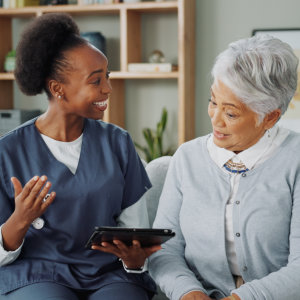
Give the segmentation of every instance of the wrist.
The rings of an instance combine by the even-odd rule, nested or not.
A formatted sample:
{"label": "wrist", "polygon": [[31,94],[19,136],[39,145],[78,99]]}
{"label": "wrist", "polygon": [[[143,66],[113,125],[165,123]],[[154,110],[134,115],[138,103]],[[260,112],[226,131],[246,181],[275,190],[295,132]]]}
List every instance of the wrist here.
{"label": "wrist", "polygon": [[144,265],[140,267],[128,267],[125,262],[121,259],[119,259],[122,263],[124,270],[128,273],[135,273],[139,274],[145,272],[146,270],[146,263],[144,263]]}

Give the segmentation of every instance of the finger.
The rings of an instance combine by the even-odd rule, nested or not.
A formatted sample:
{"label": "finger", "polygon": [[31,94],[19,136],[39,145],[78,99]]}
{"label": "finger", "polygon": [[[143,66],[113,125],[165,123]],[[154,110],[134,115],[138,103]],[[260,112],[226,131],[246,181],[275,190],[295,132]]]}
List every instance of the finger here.
{"label": "finger", "polygon": [[[51,204],[54,200],[56,196],[56,193],[54,192],[49,193],[51,194],[46,194],[49,195],[45,201],[43,199],[42,202],[42,210],[45,211]],[[46,197],[42,198],[45,199],[45,198]]]}
{"label": "finger", "polygon": [[[29,195],[28,196],[30,200],[35,202],[40,203],[41,200],[39,196],[40,193],[43,186],[46,182],[47,181],[47,177],[44,175],[39,178],[39,179],[32,189]],[[37,199],[38,197],[39,199]]]}
{"label": "finger", "polygon": [[157,251],[162,249],[162,246],[160,245],[156,245],[149,247],[143,249],[149,249],[151,251]]}
{"label": "finger", "polygon": [[121,241],[119,240],[113,240],[113,244],[116,245],[116,246],[119,250],[123,252],[127,252],[129,249],[127,245]]}
{"label": "finger", "polygon": [[100,251],[113,254],[119,257],[120,257],[120,254],[118,248],[113,245],[112,245],[109,243],[102,242],[104,243],[100,243],[102,244],[100,245],[93,244],[91,248],[92,249],[96,250],[100,250]]}
{"label": "finger", "polygon": [[50,189],[52,184],[48,180],[44,186],[40,191],[39,195],[38,196],[37,198],[36,196],[36,201],[41,204],[42,204],[49,200],[50,202],[50,196],[49,191]]}
{"label": "finger", "polygon": [[157,246],[153,246],[148,248],[143,248],[144,250],[144,254],[145,252],[146,257],[148,257],[154,253],[162,249],[161,245],[155,245]]}
{"label": "finger", "polygon": [[141,243],[137,240],[133,240],[132,243],[133,248],[141,248]]}
{"label": "finger", "polygon": [[29,195],[30,192],[37,182],[39,178],[38,176],[35,176],[29,180],[25,185],[23,189],[22,190],[22,186],[20,182],[16,177],[12,177],[12,179],[11,179],[14,186],[15,192],[15,197],[19,196],[22,192],[22,197],[25,198]]}
{"label": "finger", "polygon": [[22,187],[21,183],[20,182],[16,177],[12,177],[11,180],[14,188],[14,192],[15,198],[21,193],[23,188]]}

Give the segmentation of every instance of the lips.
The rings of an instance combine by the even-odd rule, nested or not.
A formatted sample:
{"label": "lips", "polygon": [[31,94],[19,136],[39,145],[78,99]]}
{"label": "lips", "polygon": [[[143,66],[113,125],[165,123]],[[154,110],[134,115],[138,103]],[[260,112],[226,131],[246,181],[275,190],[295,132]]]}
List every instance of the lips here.
{"label": "lips", "polygon": [[94,102],[93,105],[100,109],[102,111],[104,111],[107,107],[108,99],[105,100],[97,102]]}
{"label": "lips", "polygon": [[216,130],[214,130],[213,133],[216,138],[221,139],[225,138],[230,135],[226,134],[220,132]]}

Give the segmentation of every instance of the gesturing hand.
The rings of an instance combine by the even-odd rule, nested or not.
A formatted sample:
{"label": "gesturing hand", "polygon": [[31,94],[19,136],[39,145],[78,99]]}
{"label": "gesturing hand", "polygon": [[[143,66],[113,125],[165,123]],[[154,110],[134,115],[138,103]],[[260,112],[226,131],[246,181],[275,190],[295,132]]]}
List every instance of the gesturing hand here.
{"label": "gesturing hand", "polygon": [[113,243],[103,242],[102,241],[101,246],[97,245],[93,245],[92,248],[93,249],[99,250],[104,252],[111,253],[122,259],[122,260],[129,269],[137,269],[143,266],[147,257],[148,257],[155,252],[161,249],[161,245],[150,246],[152,247],[146,247],[142,248],[140,242],[134,239],[131,246],[128,246],[121,241],[117,240],[114,240]]}
{"label": "gesturing hand", "polygon": [[21,245],[28,229],[33,221],[44,213],[48,207],[53,201],[55,197],[55,192],[52,192],[45,202],[44,200],[50,189],[52,183],[47,182],[47,177],[45,176],[40,177],[36,176],[27,182],[23,188],[20,182],[16,177],[12,177],[11,179],[14,188],[15,204],[15,209],[13,213],[3,225],[2,229],[3,247],[8,251],[14,251]]}
{"label": "gesturing hand", "polygon": [[16,177],[12,177],[11,180],[13,184],[15,195],[15,209],[14,213],[17,220],[24,225],[30,225],[36,218],[42,215],[53,201],[55,197],[55,192],[52,192],[45,202],[43,200],[49,192],[51,187],[51,183],[47,182],[47,177],[45,176],[40,177],[36,176],[27,182],[23,189],[20,181]]}

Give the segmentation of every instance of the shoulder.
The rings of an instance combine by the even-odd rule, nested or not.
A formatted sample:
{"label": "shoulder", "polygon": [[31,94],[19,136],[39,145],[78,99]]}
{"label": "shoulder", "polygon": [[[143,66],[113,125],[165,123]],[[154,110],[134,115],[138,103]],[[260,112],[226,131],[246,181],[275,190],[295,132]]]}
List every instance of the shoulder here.
{"label": "shoulder", "polygon": [[25,138],[34,127],[34,125],[36,118],[34,118],[24,123],[16,128],[12,130],[0,137],[0,149],[4,147],[8,147],[12,145],[16,146],[21,143],[23,138]]}
{"label": "shoulder", "polygon": [[107,134],[120,135],[127,135],[128,133],[126,130],[114,124],[108,123],[101,120],[92,120],[88,119],[87,121],[91,124],[97,129],[107,133]]}
{"label": "shoulder", "polygon": [[199,137],[184,143],[180,146],[179,147],[176,152],[176,155],[181,156],[199,155],[199,154],[204,152],[207,148],[206,149],[206,144],[209,137],[209,135],[204,135],[206,136]]}
{"label": "shoulder", "polygon": [[281,145],[281,149],[285,151],[283,152],[289,152],[289,153],[292,157],[296,157],[300,159],[299,153],[300,145],[300,133],[294,132],[295,131],[290,131],[288,136],[286,138],[282,143]]}
{"label": "shoulder", "polygon": [[96,144],[104,149],[108,150],[115,154],[124,160],[126,160],[131,153],[135,153],[135,147],[129,133],[125,130],[116,125],[104,122],[100,120],[94,121],[96,120],[88,120],[89,135]]}
{"label": "shoulder", "polygon": [[116,138],[125,137],[129,136],[129,133],[124,129],[114,124],[109,123],[99,120],[88,120],[88,121],[92,126],[95,130],[99,131],[99,134],[105,135],[110,137],[112,138]]}
{"label": "shoulder", "polygon": [[171,163],[176,169],[180,170],[184,170],[193,169],[195,165],[195,163],[200,163],[202,164],[208,161],[207,159],[202,159],[208,156],[208,151],[206,146],[209,135],[199,137],[184,143],[181,145],[179,147],[173,156],[172,155]]}
{"label": "shoulder", "polygon": [[95,137],[96,138],[100,139],[103,143],[107,143],[113,147],[117,147],[124,146],[129,143],[127,142],[132,140],[128,132],[124,129],[116,125],[99,120],[92,120],[88,119],[87,121],[89,125],[89,128],[91,128],[92,133]]}

